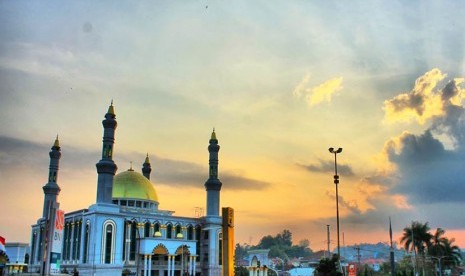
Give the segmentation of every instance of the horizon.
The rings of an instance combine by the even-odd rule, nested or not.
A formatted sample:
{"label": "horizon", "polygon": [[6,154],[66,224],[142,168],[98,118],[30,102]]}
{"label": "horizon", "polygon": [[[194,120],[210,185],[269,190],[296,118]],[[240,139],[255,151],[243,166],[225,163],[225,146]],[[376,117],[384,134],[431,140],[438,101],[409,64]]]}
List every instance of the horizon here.
{"label": "horizon", "polygon": [[327,148],[344,148],[337,156],[341,244],[343,232],[346,244],[389,242],[389,217],[392,221],[394,240],[399,242],[403,229],[413,221],[428,222],[432,232],[439,227],[461,248],[465,248],[465,213],[457,211],[465,208],[465,110],[464,21],[460,19],[465,10],[465,3],[425,1],[369,3],[354,0],[349,6],[337,1],[291,2],[268,1],[223,3],[203,2],[115,2],[111,5],[89,1],[72,2],[65,5],[52,1],[31,2],[3,1],[0,5],[0,182],[3,214],[0,218],[0,234],[9,242],[30,242],[30,227],[41,215],[43,196],[42,186],[46,183],[49,163],[48,153],[57,134],[62,148],[58,181],[61,191],[58,200],[62,209],[68,212],[85,208],[95,203],[97,180],[95,165],[100,156],[102,133],[101,120],[113,100],[118,124],[114,156],[119,173],[128,169],[131,161],[138,172],[148,152],[153,168],[151,179],[159,196],[161,209],[175,211],[178,216],[194,216],[206,203],[204,184],[208,176],[208,140],[214,127],[221,148],[219,154],[219,177],[222,182],[221,206],[235,208],[235,243],[257,243],[264,235],[274,235],[288,228],[293,234],[293,242],[308,239],[313,250],[325,249],[326,225],[331,225],[331,237],[336,233],[335,187],[333,183],[334,157]]}

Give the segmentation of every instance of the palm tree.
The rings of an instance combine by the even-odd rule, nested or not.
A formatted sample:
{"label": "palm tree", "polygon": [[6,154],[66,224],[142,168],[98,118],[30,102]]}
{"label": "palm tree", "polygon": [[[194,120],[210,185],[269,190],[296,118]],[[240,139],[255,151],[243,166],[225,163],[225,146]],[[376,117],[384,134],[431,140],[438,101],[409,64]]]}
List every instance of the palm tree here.
{"label": "palm tree", "polygon": [[428,255],[438,257],[444,256],[445,250],[445,246],[448,241],[449,240],[445,237],[444,236],[445,232],[446,231],[441,228],[437,228],[436,231],[432,237],[430,245],[428,248]]}
{"label": "palm tree", "polygon": [[422,263],[422,268],[424,272],[425,257],[426,249],[430,247],[432,236],[429,232],[430,228],[427,222],[423,224],[423,223],[417,221],[413,221],[410,228],[405,226],[403,235],[400,241],[404,244],[404,248],[408,251],[413,251],[415,255],[415,263],[414,268],[418,267],[418,260],[417,255],[419,254],[422,258],[421,257]]}
{"label": "palm tree", "polygon": [[431,243],[432,236],[429,232],[430,228],[427,222],[423,224],[423,223],[417,221],[413,221],[410,227],[405,227],[403,235],[400,242],[404,244],[404,248],[408,251],[412,251],[416,254],[422,254],[426,253],[425,249],[429,247]]}
{"label": "palm tree", "polygon": [[454,266],[458,265],[461,261],[461,256],[460,249],[457,245],[453,245],[455,239],[453,238],[449,239],[444,236],[446,230],[440,229],[442,228],[437,228],[436,233],[432,237],[432,241],[430,246],[428,249],[428,255],[438,258],[444,258],[444,262],[443,262],[445,266]]}

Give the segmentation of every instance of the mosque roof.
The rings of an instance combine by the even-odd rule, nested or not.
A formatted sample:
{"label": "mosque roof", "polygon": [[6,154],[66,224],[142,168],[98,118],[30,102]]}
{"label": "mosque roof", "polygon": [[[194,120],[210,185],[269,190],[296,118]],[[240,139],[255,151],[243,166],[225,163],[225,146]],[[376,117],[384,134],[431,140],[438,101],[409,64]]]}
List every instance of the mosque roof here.
{"label": "mosque roof", "polygon": [[158,197],[154,186],[149,180],[140,173],[136,172],[130,168],[128,171],[121,172],[114,177],[112,196],[119,199],[123,198],[134,199],[138,199],[154,201],[158,202]]}

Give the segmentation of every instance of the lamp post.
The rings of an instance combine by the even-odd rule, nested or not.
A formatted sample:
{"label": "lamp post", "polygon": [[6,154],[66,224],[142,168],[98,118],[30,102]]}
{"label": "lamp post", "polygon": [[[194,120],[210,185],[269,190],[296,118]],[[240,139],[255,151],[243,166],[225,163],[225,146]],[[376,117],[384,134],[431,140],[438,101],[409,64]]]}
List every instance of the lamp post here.
{"label": "lamp post", "polygon": [[431,259],[434,259],[438,261],[439,271],[439,276],[442,276],[442,272],[441,261],[442,259],[447,257],[449,256],[444,256],[438,257],[430,256]]}
{"label": "lamp post", "polygon": [[340,264],[340,248],[339,221],[339,217],[338,198],[338,192],[339,176],[337,172],[337,154],[341,153],[342,152],[342,148],[335,149],[331,147],[329,150],[330,153],[334,154],[334,161],[335,169],[334,182],[336,190],[336,207],[337,227],[337,246],[338,260]]}

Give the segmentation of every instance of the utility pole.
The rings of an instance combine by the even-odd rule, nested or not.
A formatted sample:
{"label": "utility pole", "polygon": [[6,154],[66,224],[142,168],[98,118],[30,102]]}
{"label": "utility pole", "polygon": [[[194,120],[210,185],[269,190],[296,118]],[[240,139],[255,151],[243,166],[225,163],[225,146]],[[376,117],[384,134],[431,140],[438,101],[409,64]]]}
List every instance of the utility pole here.
{"label": "utility pole", "polygon": [[332,258],[331,257],[330,248],[330,225],[327,225],[327,243],[328,259]]}
{"label": "utility pole", "polygon": [[360,252],[361,248],[358,246],[359,247],[354,247],[354,248],[357,252],[358,267],[360,268],[361,262],[361,256]]}

